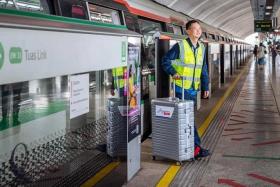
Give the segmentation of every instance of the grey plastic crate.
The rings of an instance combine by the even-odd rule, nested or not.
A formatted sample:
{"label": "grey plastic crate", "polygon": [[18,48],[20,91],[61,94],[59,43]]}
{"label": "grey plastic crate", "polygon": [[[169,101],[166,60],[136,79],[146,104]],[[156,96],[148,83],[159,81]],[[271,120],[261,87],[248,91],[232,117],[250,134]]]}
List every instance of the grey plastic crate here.
{"label": "grey plastic crate", "polygon": [[107,111],[107,119],[108,123],[107,130],[107,154],[112,157],[123,156],[127,155],[127,118],[124,116],[122,116],[119,110],[119,106],[123,106],[123,100],[119,98],[109,98],[107,101],[107,107],[106,105]]}

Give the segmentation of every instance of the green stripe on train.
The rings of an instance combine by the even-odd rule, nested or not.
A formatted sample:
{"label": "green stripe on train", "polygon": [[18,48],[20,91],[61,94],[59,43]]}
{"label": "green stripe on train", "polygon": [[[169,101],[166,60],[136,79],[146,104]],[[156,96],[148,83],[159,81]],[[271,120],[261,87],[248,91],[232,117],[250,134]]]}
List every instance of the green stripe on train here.
{"label": "green stripe on train", "polygon": [[[52,114],[66,110],[66,102],[64,101],[55,101],[57,102],[53,102],[49,103],[49,105],[43,108],[30,108],[19,112],[19,118],[20,124],[18,125],[23,125],[23,124],[40,118],[45,117]],[[10,118],[8,123],[4,124],[0,124],[0,131],[10,128],[15,127],[15,125],[13,125],[13,116],[11,115],[8,117]],[[18,126],[17,124],[16,126]]]}

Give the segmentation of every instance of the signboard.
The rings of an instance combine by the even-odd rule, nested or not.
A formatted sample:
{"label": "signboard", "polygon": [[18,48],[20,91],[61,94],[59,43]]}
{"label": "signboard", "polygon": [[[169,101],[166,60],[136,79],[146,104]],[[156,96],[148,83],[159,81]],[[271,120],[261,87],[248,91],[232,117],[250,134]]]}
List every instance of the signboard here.
{"label": "signboard", "polygon": [[253,28],[255,28],[255,32],[272,32],[272,21],[270,20],[255,20],[254,23],[255,27]]}
{"label": "signboard", "polygon": [[89,74],[81,74],[83,75],[78,75],[70,76],[70,119],[72,119],[83,114],[85,114],[89,112]]}
{"label": "signboard", "polygon": [[141,100],[140,93],[140,47],[135,45],[131,43],[128,43],[128,74],[129,72],[128,79],[129,77],[128,83],[129,81],[128,88],[129,92],[128,97],[129,112],[128,123],[128,142],[135,138],[136,137],[141,134],[140,113],[140,98]]}
{"label": "signboard", "polygon": [[141,93],[140,77],[141,73],[140,68],[140,57],[141,43],[140,38],[135,38],[129,37],[128,40],[127,56],[128,74],[128,91],[127,98],[128,106],[127,131],[128,143],[127,148],[128,146],[127,153],[127,180],[129,180],[138,172],[140,168],[141,142],[141,115],[140,111]]}
{"label": "signboard", "polygon": [[19,82],[39,79],[72,74],[109,69],[126,65],[126,54],[127,37],[120,36],[98,35],[89,34],[36,30],[32,30],[16,28],[0,28],[0,85],[3,84]]}

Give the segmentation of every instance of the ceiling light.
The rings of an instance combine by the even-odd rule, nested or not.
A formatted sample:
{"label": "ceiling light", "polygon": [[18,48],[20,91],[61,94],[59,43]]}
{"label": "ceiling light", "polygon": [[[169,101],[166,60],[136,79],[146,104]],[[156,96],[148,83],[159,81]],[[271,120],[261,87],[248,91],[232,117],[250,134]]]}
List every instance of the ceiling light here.
{"label": "ceiling light", "polygon": [[272,6],[266,6],[266,9],[272,9]]}
{"label": "ceiling light", "polygon": [[265,12],[265,15],[270,15],[272,13],[268,12]]}

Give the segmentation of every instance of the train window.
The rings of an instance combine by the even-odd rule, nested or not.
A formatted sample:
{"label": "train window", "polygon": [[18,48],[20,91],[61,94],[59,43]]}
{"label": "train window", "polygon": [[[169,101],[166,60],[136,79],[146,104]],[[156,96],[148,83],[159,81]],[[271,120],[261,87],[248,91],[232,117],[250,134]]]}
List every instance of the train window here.
{"label": "train window", "polygon": [[86,5],[87,4],[79,2],[73,3],[72,1],[66,0],[59,0],[59,4],[61,12],[61,15],[65,17],[72,17],[82,19],[88,19],[86,9],[87,11]]}
{"label": "train window", "polygon": [[161,23],[148,20],[140,19],[138,19],[139,26],[141,34],[154,33],[152,32],[158,31],[162,31],[162,27]]}
{"label": "train window", "polygon": [[91,4],[89,4],[89,10],[90,20],[93,21],[107,23],[118,25],[121,25],[120,16],[120,15],[119,11],[112,9],[99,6]]}
{"label": "train window", "polygon": [[168,23],[166,25],[166,32],[173,33],[174,32],[173,29],[172,25]]}
{"label": "train window", "polygon": [[0,0],[0,8],[10,8],[20,10],[22,10],[36,12],[48,13],[49,14],[50,12],[48,4],[46,0]]}
{"label": "train window", "polygon": [[84,7],[80,5],[72,5],[72,11],[71,9],[72,15],[73,18],[86,19],[86,11]]}
{"label": "train window", "polygon": [[174,34],[181,35],[182,35],[182,31],[181,26],[173,25],[173,28]]}
{"label": "train window", "polygon": [[124,12],[124,16],[126,25],[129,30],[136,32],[140,32],[139,30],[139,26],[137,21],[137,17],[127,12]]}
{"label": "train window", "polygon": [[215,35],[214,34],[210,34],[210,38],[213,40],[215,40]]}
{"label": "train window", "polygon": [[203,35],[206,40],[208,37],[206,32],[203,32]]}

